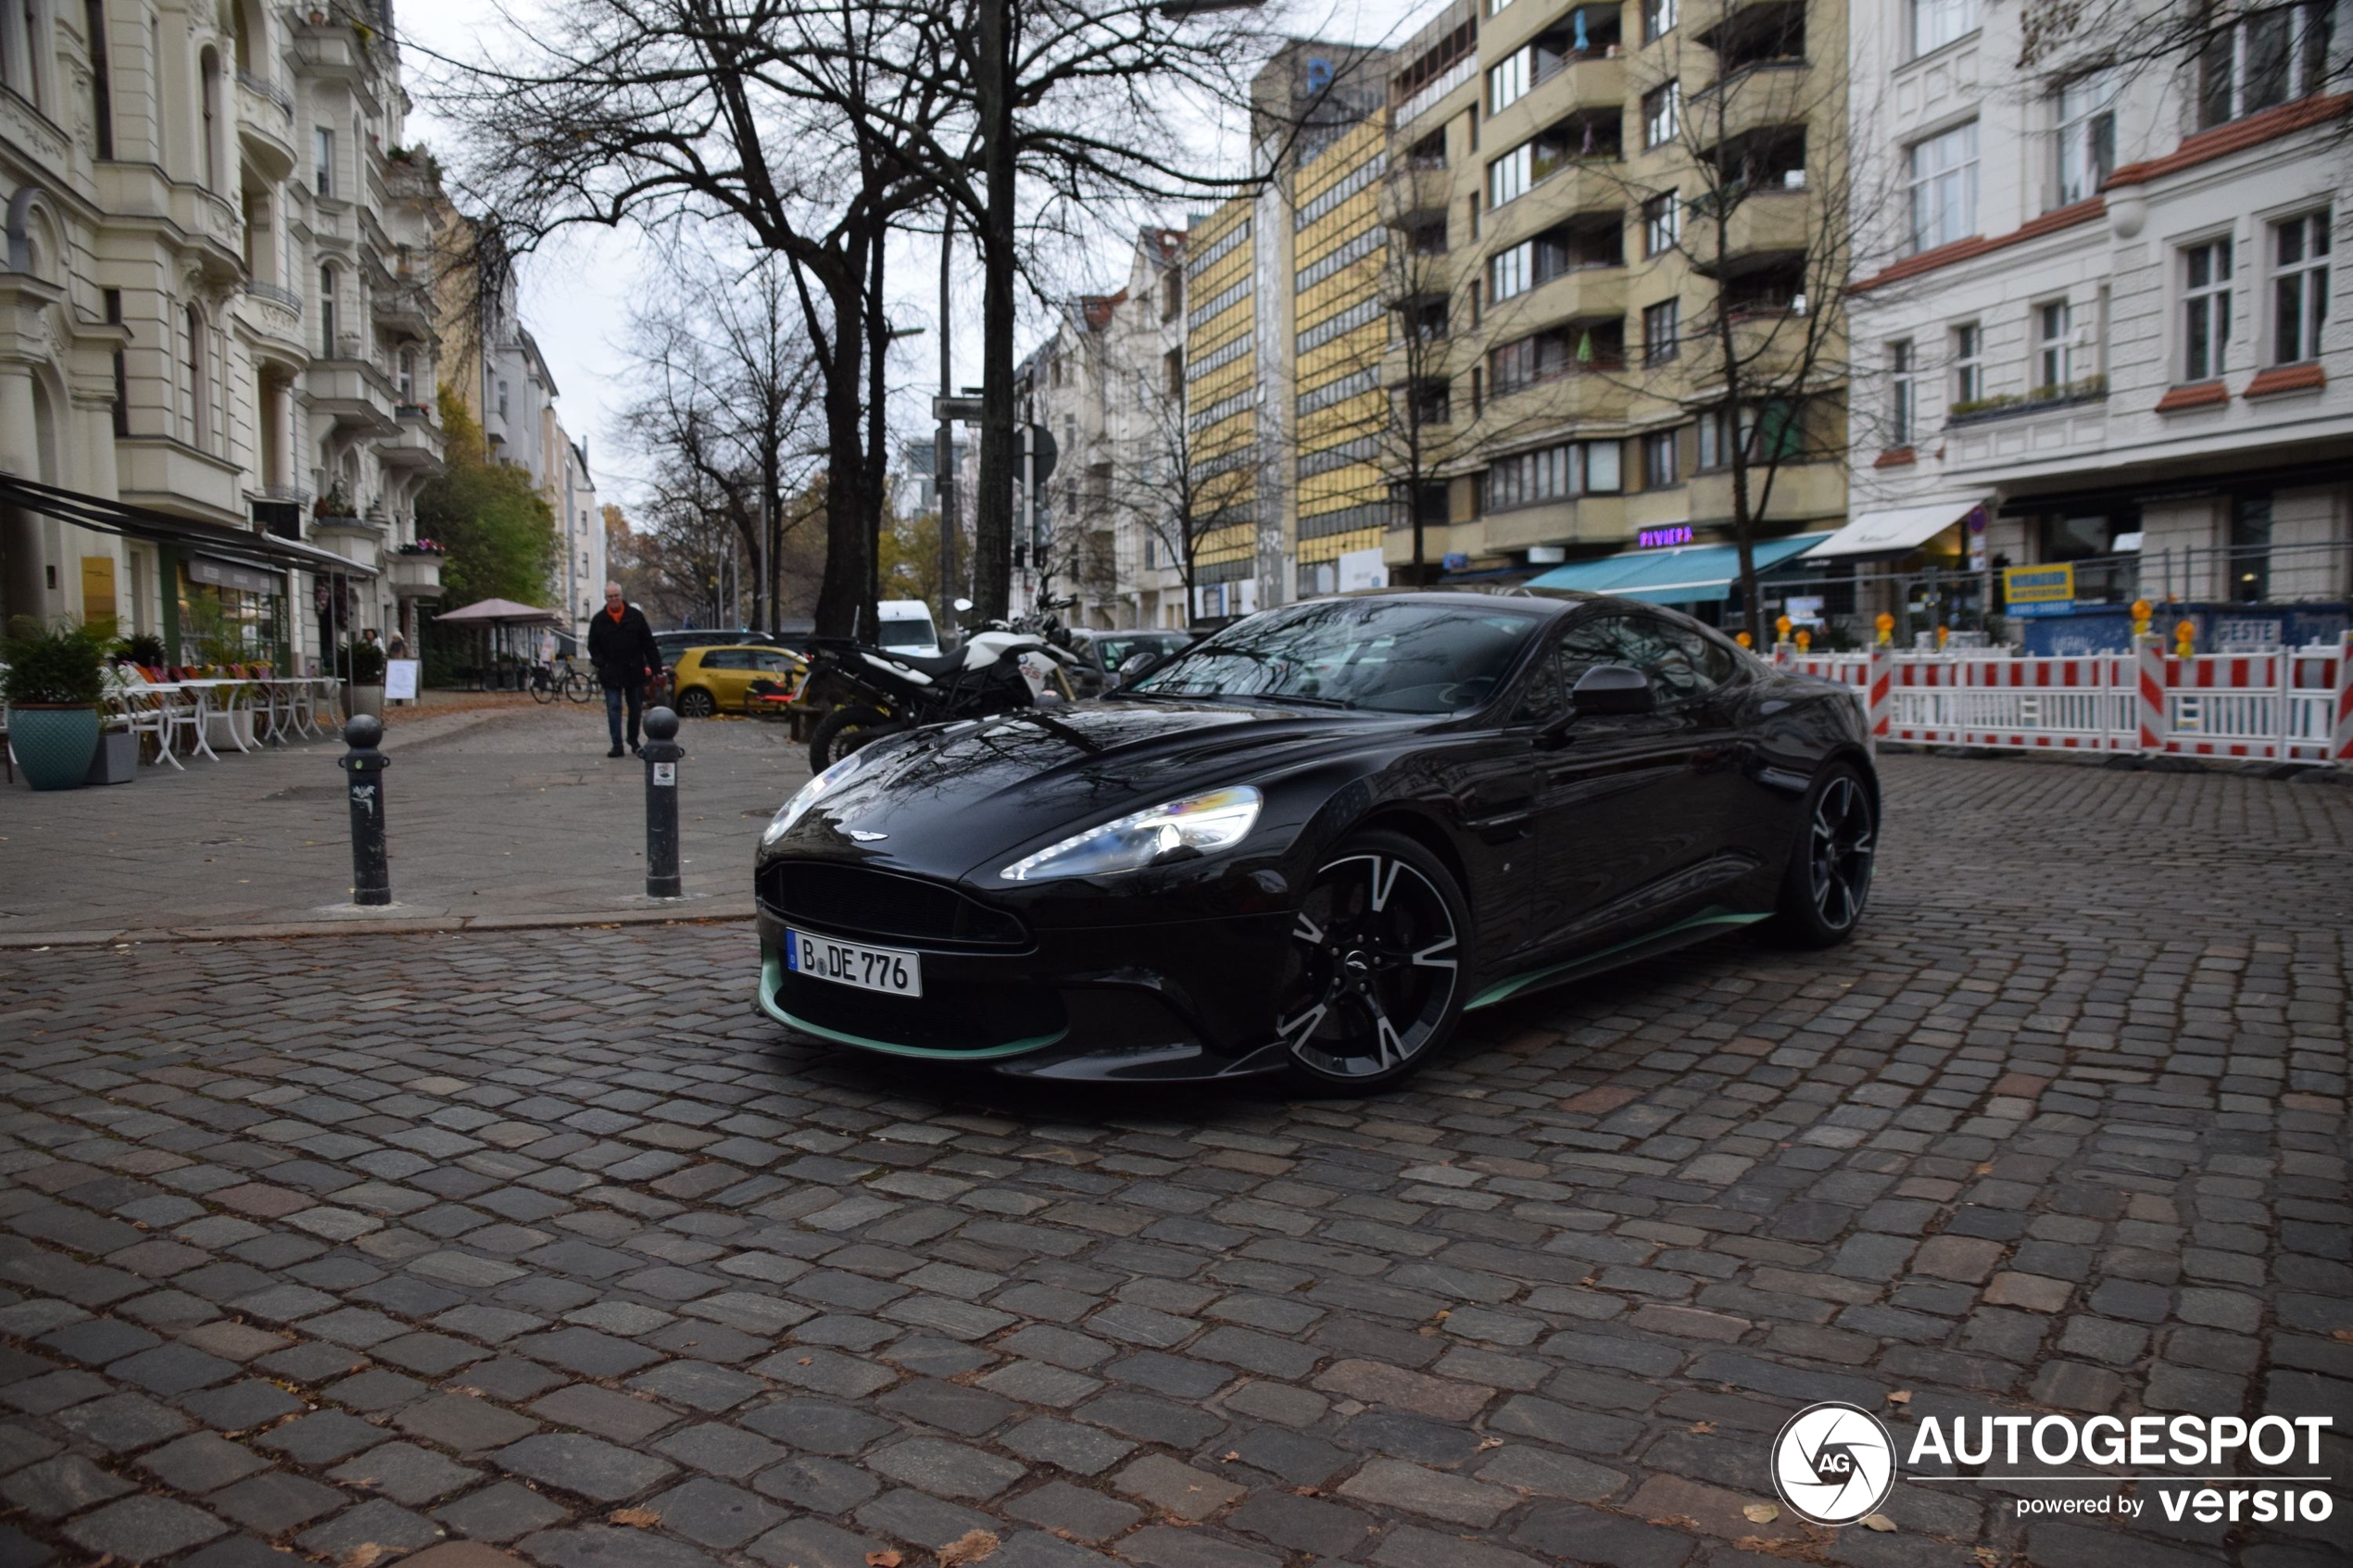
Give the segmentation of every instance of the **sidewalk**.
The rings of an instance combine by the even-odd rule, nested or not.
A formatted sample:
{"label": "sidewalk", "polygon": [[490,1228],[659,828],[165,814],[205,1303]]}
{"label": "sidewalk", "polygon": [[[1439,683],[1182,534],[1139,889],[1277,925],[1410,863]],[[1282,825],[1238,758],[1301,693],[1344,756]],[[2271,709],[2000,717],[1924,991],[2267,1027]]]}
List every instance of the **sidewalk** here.
{"label": "sidewalk", "polygon": [[806,775],[805,757],[781,726],[744,721],[693,721],[682,726],[681,822],[686,899],[656,903],[644,897],[644,764],[608,759],[602,706],[537,705],[510,695],[398,709],[387,723],[385,791],[395,906],[384,911],[351,908],[348,822],[339,739],[189,762],[186,772],[143,767],[133,784],[49,793],[0,786],[0,947],[152,935],[250,935],[337,922],[397,931],[613,920],[741,918],[750,914],[749,861],[761,825]]}

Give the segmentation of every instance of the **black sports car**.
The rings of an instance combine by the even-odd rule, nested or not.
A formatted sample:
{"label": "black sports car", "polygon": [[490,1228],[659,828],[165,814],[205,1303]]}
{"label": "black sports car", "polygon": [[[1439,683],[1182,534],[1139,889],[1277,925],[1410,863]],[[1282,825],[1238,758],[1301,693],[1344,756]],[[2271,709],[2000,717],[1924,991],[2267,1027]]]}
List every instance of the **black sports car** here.
{"label": "black sports car", "polygon": [[1708,628],[1659,608],[1582,594],[1390,592],[1308,601],[1239,621],[1103,701],[934,727],[880,739],[811,779],[765,831],[756,866],[763,1010],[799,1033],[901,1057],[988,1063],[1000,1073],[1064,1079],[1206,1079],[1286,1069],[1322,1086],[1368,1087],[1400,1080],[1441,1049],[1464,1012],[1768,918],[1791,942],[1826,947],[1852,933],[1869,886],[1879,797],[1859,707],[1839,685],[1776,671]]}

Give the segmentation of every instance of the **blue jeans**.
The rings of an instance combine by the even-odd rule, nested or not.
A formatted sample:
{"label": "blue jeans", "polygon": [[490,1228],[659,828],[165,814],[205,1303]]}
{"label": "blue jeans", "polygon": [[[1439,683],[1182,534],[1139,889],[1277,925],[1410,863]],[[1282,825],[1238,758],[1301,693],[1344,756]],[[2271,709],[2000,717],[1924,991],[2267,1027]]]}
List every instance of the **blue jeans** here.
{"label": "blue jeans", "polygon": [[616,747],[623,746],[623,706],[625,697],[627,727],[627,745],[633,748],[638,745],[645,687],[643,681],[622,685],[606,685],[603,690],[611,745]]}

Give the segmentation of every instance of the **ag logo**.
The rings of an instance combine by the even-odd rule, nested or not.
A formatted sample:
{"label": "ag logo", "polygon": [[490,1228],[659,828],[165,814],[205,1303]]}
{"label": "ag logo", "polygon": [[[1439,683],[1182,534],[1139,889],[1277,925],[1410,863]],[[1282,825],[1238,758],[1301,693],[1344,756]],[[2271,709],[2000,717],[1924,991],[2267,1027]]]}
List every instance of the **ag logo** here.
{"label": "ag logo", "polygon": [[1888,1431],[1876,1416],[1852,1404],[1831,1401],[1810,1406],[1791,1418],[1775,1439],[1772,1456],[1773,1481],[1779,1497],[1793,1512],[1813,1524],[1836,1526],[1855,1523],[1878,1509],[1891,1489],[1895,1472],[1894,1445]]}

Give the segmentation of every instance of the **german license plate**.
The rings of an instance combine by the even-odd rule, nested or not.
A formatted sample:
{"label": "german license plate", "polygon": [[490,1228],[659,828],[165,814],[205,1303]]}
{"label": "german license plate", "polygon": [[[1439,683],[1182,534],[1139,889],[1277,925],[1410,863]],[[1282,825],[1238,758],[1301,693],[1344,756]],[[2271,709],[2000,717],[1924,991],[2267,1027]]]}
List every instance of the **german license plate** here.
{"label": "german license plate", "polygon": [[786,968],[796,973],[859,988],[901,996],[921,997],[920,954],[912,951],[876,947],[788,929],[784,933]]}

